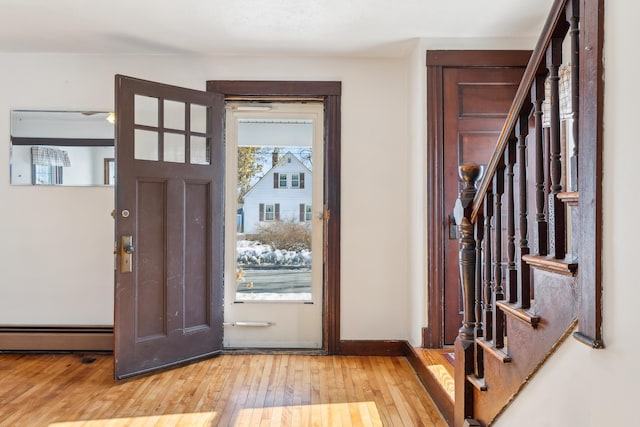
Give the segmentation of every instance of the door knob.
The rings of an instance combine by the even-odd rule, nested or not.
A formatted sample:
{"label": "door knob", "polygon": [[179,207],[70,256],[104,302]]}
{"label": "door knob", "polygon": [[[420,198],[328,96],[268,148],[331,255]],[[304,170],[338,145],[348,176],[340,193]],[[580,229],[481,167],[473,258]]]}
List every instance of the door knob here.
{"label": "door knob", "polygon": [[133,240],[132,235],[123,235],[121,238],[120,268],[121,273],[128,273],[132,272],[133,268],[132,257],[134,251]]}

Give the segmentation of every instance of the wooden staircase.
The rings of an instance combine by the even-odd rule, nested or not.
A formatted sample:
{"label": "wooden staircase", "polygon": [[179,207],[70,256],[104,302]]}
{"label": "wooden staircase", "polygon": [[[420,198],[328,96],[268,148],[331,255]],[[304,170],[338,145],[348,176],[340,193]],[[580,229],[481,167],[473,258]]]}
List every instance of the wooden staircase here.
{"label": "wooden staircase", "polygon": [[459,175],[463,183],[454,212],[460,243],[460,271],[464,310],[463,323],[455,343],[455,401],[441,399],[441,408],[454,426],[486,426],[492,424],[558,346],[571,335],[594,348],[602,348],[600,264],[601,160],[600,136],[602,131],[602,42],[603,0],[556,0],[527,67],[490,162],[486,165],[466,164],[460,166]]}
{"label": "wooden staircase", "polygon": [[473,417],[487,425],[495,418],[542,365],[553,352],[575,328],[578,302],[575,277],[571,274],[563,275],[541,270],[537,266],[532,270],[536,287],[535,314],[515,307],[506,302],[497,302],[498,309],[505,314],[505,329],[508,333],[503,348],[497,348],[494,342],[479,338],[476,343],[482,348],[483,360],[483,371],[481,379],[474,373],[467,375],[467,381],[473,385]]}

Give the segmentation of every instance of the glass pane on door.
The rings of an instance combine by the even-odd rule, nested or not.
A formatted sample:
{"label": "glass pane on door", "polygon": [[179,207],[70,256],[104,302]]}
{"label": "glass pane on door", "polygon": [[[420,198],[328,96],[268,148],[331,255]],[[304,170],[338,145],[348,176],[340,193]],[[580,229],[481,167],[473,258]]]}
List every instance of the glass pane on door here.
{"label": "glass pane on door", "polygon": [[185,130],[185,103],[180,102],[165,100],[164,103],[164,120],[163,127],[165,128],[179,130]]}
{"label": "glass pane on door", "polygon": [[190,136],[190,164],[201,164],[206,165],[210,164],[210,149],[208,144],[209,140],[205,137],[195,136]]}
{"label": "glass pane on door", "polygon": [[164,133],[164,160],[169,162],[185,163],[185,136],[182,134]]}
{"label": "glass pane on door", "polygon": [[159,160],[158,141],[158,132],[138,129],[136,129],[134,133],[134,158],[140,160],[148,160],[157,161]]}
{"label": "glass pane on door", "polygon": [[[238,122],[238,179],[237,192],[238,204],[236,222],[236,301],[313,301],[311,281],[312,273],[312,219],[310,214],[312,202],[312,149],[313,127],[310,120],[262,121],[256,119]],[[293,141],[295,145],[282,144]]]}
{"label": "glass pane on door", "polygon": [[158,127],[158,108],[159,102],[158,98],[140,95],[134,95],[134,123],[137,125],[142,125],[154,127]]}

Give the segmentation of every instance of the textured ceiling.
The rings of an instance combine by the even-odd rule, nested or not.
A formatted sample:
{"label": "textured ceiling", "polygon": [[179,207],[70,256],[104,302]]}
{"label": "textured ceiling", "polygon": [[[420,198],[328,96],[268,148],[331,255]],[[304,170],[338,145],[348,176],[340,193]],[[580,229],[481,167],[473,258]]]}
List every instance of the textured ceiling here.
{"label": "textured ceiling", "polygon": [[553,0],[100,0],[1,0],[0,5],[0,52],[36,52],[114,54],[189,54],[212,55],[357,55],[392,56],[402,55],[407,43],[417,38],[464,38],[468,37],[497,38],[510,37],[537,38]]}

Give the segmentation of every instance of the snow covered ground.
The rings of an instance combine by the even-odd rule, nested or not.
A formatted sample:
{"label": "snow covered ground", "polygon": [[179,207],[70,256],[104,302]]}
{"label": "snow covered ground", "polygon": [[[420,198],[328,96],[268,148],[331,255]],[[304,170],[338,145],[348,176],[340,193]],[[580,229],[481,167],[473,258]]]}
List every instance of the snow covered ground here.
{"label": "snow covered ground", "polygon": [[244,240],[239,240],[237,244],[237,280],[236,299],[244,301],[311,301],[311,252],[307,250],[298,252],[292,251],[273,250],[270,245],[264,245],[254,241]]}
{"label": "snow covered ground", "polygon": [[282,250],[273,250],[270,245],[264,245],[256,241],[242,240],[237,241],[237,263],[239,267],[248,268],[260,266],[279,266],[302,267],[311,267],[311,251],[305,250],[299,252]]}
{"label": "snow covered ground", "polygon": [[269,301],[285,302],[290,301],[312,301],[311,294],[310,292],[298,293],[271,293],[261,292],[263,293],[256,292],[248,293],[238,292],[236,295],[236,300],[239,301],[262,301],[260,302]]}

